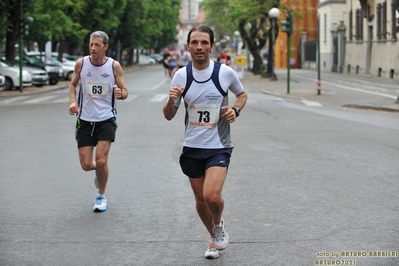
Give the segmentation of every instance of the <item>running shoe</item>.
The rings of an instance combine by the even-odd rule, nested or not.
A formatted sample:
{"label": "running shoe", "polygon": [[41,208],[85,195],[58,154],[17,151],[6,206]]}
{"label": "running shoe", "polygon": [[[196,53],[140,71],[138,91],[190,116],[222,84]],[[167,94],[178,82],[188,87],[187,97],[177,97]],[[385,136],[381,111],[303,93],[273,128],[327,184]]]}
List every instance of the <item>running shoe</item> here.
{"label": "running shoe", "polygon": [[97,196],[95,200],[95,204],[93,208],[93,211],[96,212],[103,212],[107,210],[107,200],[105,196]]}
{"label": "running shoe", "polygon": [[212,225],[213,231],[215,235],[215,247],[219,250],[224,250],[227,246],[229,243],[229,237],[226,231],[225,230],[224,220],[223,219],[220,227],[216,227],[215,225]]}
{"label": "running shoe", "polygon": [[213,236],[209,242],[208,247],[208,248],[205,253],[205,258],[210,259],[214,259],[219,257],[219,253],[215,246],[215,239]]}
{"label": "running shoe", "polygon": [[96,168],[95,173],[94,183],[97,189],[99,188],[98,181],[98,171]]}

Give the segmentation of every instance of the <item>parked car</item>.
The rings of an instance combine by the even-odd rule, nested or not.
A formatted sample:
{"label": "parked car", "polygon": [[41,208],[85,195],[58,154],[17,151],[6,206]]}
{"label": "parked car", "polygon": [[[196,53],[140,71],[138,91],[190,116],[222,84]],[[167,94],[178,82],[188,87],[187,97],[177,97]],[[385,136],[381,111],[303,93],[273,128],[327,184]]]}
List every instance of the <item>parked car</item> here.
{"label": "parked car", "polygon": [[62,62],[59,62],[57,58],[57,56],[52,56],[53,58],[53,60],[57,60],[61,65],[63,71],[64,79],[66,80],[70,80],[72,79],[72,75],[74,71],[74,66],[75,68],[76,61],[69,60],[65,58],[62,58]]}
{"label": "parked car", "polygon": [[[40,68],[23,66],[23,70],[26,70],[31,74],[32,78],[32,85],[39,87],[45,85],[47,85],[49,82],[49,77],[46,71]],[[0,60],[2,62],[10,66],[14,66],[19,68],[19,66],[18,66],[6,61],[4,57],[3,56]]]}
{"label": "parked car", "polygon": [[146,55],[140,54],[139,57],[139,65],[152,65],[156,64],[156,63],[155,59],[152,58]]}
{"label": "parked car", "polygon": [[[32,85],[39,87],[49,84],[49,78],[48,73],[44,70],[40,68],[34,67],[23,66],[23,70],[28,71],[30,74],[32,78]],[[6,61],[4,57],[1,57],[0,61],[9,66],[11,66],[15,67],[19,69],[19,65],[15,65],[7,61]]]}
{"label": "parked car", "polygon": [[[38,56],[34,55],[24,55],[23,59],[23,63],[25,66],[29,66],[38,67],[43,69],[46,70],[49,76],[49,84],[54,85],[58,83],[58,81],[63,79],[63,71],[61,65],[55,61],[51,60],[45,63]],[[19,62],[19,56],[16,56],[15,59],[16,62]]]}
{"label": "parked car", "polygon": [[164,61],[164,59],[162,55],[158,54],[149,54],[148,56],[156,60],[157,63],[163,63]]}
{"label": "parked car", "polygon": [[[5,78],[5,90],[12,90],[14,87],[19,88],[20,84],[20,71],[19,67],[7,65],[7,64],[0,61],[0,74],[4,76]],[[23,87],[33,86],[32,85],[32,79],[31,75],[28,71],[23,69],[22,72],[22,77]]]}
{"label": "parked car", "polygon": [[5,89],[5,77],[2,75],[0,75],[0,91],[6,90]]}

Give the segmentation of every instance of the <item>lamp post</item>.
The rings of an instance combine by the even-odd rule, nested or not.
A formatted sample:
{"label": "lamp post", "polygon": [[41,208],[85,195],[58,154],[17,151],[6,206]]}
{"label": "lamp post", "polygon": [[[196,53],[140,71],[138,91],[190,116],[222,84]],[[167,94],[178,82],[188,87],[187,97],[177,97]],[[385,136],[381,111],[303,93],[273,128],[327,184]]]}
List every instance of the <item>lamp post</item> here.
{"label": "lamp post", "polygon": [[277,81],[277,77],[274,71],[275,51],[274,50],[275,44],[274,46],[275,40],[275,22],[280,13],[279,9],[275,7],[274,7],[269,10],[268,15],[272,22],[272,33],[271,54],[272,52],[271,59],[272,59],[271,66],[271,75],[270,80],[273,81]]}
{"label": "lamp post", "polygon": [[239,48],[239,41],[240,33],[237,29],[235,32],[234,30],[235,42],[236,55],[239,55],[238,46]]}

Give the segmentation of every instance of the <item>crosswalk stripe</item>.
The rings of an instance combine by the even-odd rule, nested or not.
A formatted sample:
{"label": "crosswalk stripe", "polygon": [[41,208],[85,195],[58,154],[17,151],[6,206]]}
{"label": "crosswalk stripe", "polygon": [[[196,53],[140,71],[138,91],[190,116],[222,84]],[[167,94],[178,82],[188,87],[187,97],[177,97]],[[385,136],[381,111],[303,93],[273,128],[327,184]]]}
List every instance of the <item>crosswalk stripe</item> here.
{"label": "crosswalk stripe", "polygon": [[308,106],[318,107],[322,107],[322,105],[318,102],[303,100],[301,100],[301,102]]}
{"label": "crosswalk stripe", "polygon": [[32,99],[25,101],[24,102],[24,103],[29,104],[33,103],[37,103],[51,99],[58,96],[53,95],[48,95],[50,96],[45,96]]}
{"label": "crosswalk stripe", "polygon": [[129,94],[127,99],[121,101],[124,102],[130,102],[137,98],[139,95],[136,94],[132,95]]}
{"label": "crosswalk stripe", "polygon": [[150,102],[160,102],[165,101],[168,96],[167,94],[157,94],[153,96],[150,100]]}
{"label": "crosswalk stripe", "polygon": [[8,104],[12,103],[16,101],[22,100],[30,98],[30,96],[19,96],[17,97],[11,98],[4,100],[0,101],[0,104]]}
{"label": "crosswalk stripe", "polygon": [[56,103],[65,103],[70,102],[70,99],[68,98],[62,98],[64,99],[59,99],[52,102]]}

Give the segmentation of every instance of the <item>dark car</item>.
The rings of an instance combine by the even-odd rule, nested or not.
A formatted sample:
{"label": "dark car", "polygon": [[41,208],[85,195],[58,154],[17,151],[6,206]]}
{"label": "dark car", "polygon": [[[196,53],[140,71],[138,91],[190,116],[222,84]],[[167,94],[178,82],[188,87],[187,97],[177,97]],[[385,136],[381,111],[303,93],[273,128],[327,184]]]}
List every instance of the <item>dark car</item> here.
{"label": "dark car", "polygon": [[148,56],[149,56],[157,61],[157,63],[163,63],[164,61],[164,59],[162,55],[158,54],[148,54]]}
{"label": "dark car", "polygon": [[[24,55],[23,60],[23,64],[26,66],[38,67],[47,71],[49,78],[49,84],[53,85],[57,84],[59,80],[63,80],[63,75],[64,77],[63,71],[61,66],[55,62],[49,61],[51,62],[45,63],[39,58],[35,56],[31,55]],[[15,58],[16,63],[20,62],[19,61],[19,57],[17,55]]]}

